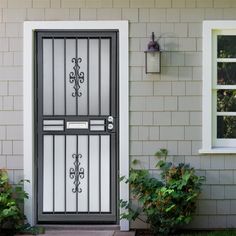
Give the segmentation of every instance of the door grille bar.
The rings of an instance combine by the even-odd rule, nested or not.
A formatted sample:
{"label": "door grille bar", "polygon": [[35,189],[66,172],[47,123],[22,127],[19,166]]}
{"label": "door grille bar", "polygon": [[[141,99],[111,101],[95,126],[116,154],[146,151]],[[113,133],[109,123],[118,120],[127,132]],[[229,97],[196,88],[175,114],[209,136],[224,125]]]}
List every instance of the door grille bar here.
{"label": "door grille bar", "polygon": [[87,148],[88,155],[87,168],[88,166],[87,173],[87,189],[88,193],[87,202],[87,208],[89,214],[90,211],[90,204],[89,202],[90,196],[89,192],[90,194],[90,176],[89,178],[90,174],[90,137],[88,134],[87,138],[88,136],[88,150]]}
{"label": "door grille bar", "polygon": [[64,211],[66,215],[66,202],[67,198],[66,193],[67,192],[66,189],[67,191],[66,187],[67,189],[66,183],[67,177],[66,173],[67,173],[66,156],[67,148],[66,149],[67,144],[66,146],[67,141],[66,137],[67,137],[65,134],[64,139],[64,167],[65,165],[64,170]]}
{"label": "door grille bar", "polygon": [[54,75],[55,72],[53,71],[55,70],[54,63],[54,38],[52,38],[52,108],[53,112],[52,110],[53,115],[55,115],[55,109],[54,105],[55,101],[55,90],[54,92],[55,87],[54,87],[55,85],[54,78],[55,80]]}
{"label": "door grille bar", "polygon": [[[76,84],[77,82],[76,80],[78,79],[77,77],[77,73],[79,72],[77,72],[75,68],[75,75],[74,74],[75,78],[75,91],[76,103],[76,115],[78,115],[78,94],[79,96],[78,88],[76,88]],[[75,51],[76,49],[75,58],[75,67],[76,69],[76,60],[78,60],[78,39],[76,36],[76,39],[75,44],[76,42]],[[77,150],[78,148],[78,143],[77,145]],[[73,58],[72,61],[73,63]]]}
{"label": "door grille bar", "polygon": [[99,109],[99,115],[101,115],[101,38],[99,37],[98,52],[98,63],[99,61],[98,65],[99,63],[98,68],[98,73],[99,79],[98,84],[99,82],[98,91],[98,95],[99,99],[98,97]]}
{"label": "door grille bar", "polygon": [[53,174],[52,172],[53,180],[53,215],[55,211],[55,136],[53,135],[52,139],[53,137]]}
{"label": "door grille bar", "polygon": [[99,168],[98,166],[99,170],[99,174],[98,172],[99,180],[99,213],[101,213],[101,135],[99,135],[99,145],[98,143],[99,148],[98,153],[99,151]]}
{"label": "door grille bar", "polygon": [[[76,157],[78,157],[78,135],[76,135]],[[78,213],[78,191],[77,191],[76,192],[76,213]],[[77,179],[76,181],[78,181]],[[76,184],[78,184],[77,182]],[[76,191],[77,189],[76,187]]]}
{"label": "door grille bar", "polygon": [[67,83],[66,74],[66,39],[64,36],[64,113],[65,117],[67,113],[66,109],[67,105],[66,107],[66,100],[67,102],[66,98],[67,94],[66,89],[66,81]]}
{"label": "door grille bar", "polygon": [[89,83],[90,78],[88,77],[90,77],[89,66],[90,62],[89,64],[90,57],[89,52],[90,54],[90,41],[88,37],[87,39],[87,114],[90,115],[90,90],[89,92],[90,86],[89,88],[90,82]]}

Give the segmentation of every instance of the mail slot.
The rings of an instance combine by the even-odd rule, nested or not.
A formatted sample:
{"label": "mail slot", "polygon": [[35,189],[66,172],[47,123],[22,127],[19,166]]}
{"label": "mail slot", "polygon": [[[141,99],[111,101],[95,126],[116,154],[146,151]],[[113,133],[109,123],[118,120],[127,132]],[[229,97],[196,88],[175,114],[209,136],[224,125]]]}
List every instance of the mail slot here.
{"label": "mail slot", "polygon": [[86,121],[78,121],[74,122],[67,122],[67,126],[66,124],[67,129],[88,129],[88,122]]}

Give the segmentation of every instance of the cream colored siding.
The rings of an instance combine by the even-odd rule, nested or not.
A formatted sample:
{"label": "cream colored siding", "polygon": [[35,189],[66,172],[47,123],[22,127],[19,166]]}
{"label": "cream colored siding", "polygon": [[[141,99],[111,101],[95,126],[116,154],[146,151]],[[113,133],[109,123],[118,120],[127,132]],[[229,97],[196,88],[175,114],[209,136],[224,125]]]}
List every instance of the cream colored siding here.
{"label": "cream colored siding", "polygon": [[[175,163],[185,161],[198,169],[198,173],[207,177],[198,206],[196,217],[189,227],[198,228],[209,228],[236,227],[236,155],[199,155],[198,151],[201,147],[202,121],[201,117],[202,107],[202,20],[222,20],[227,19],[236,20],[236,1],[226,0],[111,0],[0,0],[0,168],[8,168],[11,181],[16,181],[23,177],[23,134],[22,130],[23,120],[23,68],[22,64],[23,50],[22,37],[23,21],[32,20],[129,20],[130,24],[129,41],[130,71],[129,82],[130,96],[130,160],[139,159],[145,168],[150,169],[154,176],[158,174],[154,169],[155,163],[154,153],[160,148],[167,148]],[[144,50],[149,40],[151,31],[154,31],[157,37],[161,36],[159,42],[163,50],[161,74],[155,75],[146,75],[144,68]],[[144,226],[137,222],[132,226]]]}

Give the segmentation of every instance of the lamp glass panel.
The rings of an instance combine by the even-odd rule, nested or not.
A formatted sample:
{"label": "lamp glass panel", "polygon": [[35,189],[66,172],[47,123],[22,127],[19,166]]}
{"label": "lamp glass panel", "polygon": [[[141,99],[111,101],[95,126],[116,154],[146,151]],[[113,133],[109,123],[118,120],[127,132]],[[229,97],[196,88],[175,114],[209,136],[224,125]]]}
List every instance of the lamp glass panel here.
{"label": "lamp glass panel", "polygon": [[147,73],[159,73],[160,71],[160,52],[147,52],[146,55],[146,69]]}

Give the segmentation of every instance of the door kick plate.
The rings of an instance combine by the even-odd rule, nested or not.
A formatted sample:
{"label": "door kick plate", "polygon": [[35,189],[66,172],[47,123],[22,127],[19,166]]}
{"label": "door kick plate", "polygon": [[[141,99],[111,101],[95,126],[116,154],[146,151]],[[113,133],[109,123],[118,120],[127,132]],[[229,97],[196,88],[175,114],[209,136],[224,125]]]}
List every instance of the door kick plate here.
{"label": "door kick plate", "polygon": [[69,129],[88,129],[88,122],[86,121],[78,121],[74,122],[74,121],[72,122],[66,122],[66,128]]}

